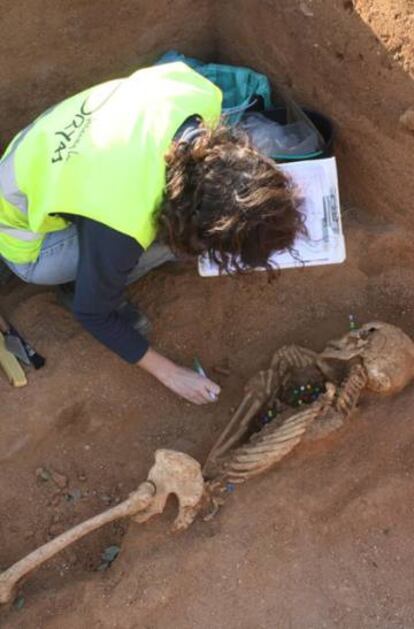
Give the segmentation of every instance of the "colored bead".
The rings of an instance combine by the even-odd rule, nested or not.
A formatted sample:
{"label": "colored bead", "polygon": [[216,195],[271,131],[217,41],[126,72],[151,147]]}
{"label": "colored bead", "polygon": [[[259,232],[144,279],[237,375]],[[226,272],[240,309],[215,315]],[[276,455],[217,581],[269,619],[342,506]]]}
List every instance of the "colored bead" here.
{"label": "colored bead", "polygon": [[349,324],[351,331],[357,329],[358,326],[357,325],[355,320],[354,315],[350,314],[348,317],[349,321]]}
{"label": "colored bead", "polygon": [[234,492],[236,487],[235,486],[233,483],[227,483],[226,487],[226,491],[230,493]]}

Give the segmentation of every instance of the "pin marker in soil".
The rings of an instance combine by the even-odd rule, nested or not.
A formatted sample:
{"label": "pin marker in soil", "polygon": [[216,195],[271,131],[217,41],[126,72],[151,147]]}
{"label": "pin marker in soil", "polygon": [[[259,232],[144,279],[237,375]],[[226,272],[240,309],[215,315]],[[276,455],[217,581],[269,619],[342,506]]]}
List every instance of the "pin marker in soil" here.
{"label": "pin marker in soil", "polygon": [[193,369],[200,375],[207,378],[207,375],[198,358],[196,356],[193,361]]}
{"label": "pin marker in soil", "polygon": [[351,331],[352,331],[358,328],[355,318],[353,314],[351,314],[348,316],[349,322],[349,326]]}
{"label": "pin marker in soil", "polygon": [[275,415],[275,411],[271,408],[266,411],[260,415],[259,420],[261,425],[263,426],[269,423],[274,419]]}

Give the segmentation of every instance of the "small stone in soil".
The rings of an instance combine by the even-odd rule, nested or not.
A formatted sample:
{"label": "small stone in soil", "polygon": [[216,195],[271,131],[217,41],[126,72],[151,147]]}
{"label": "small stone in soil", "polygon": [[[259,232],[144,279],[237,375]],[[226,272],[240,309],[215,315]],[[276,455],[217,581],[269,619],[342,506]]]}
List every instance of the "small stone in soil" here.
{"label": "small stone in soil", "polygon": [[78,501],[81,497],[81,490],[79,489],[74,489],[65,494],[65,499],[69,502],[74,502]]}
{"label": "small stone in soil", "polygon": [[20,594],[17,597],[14,601],[13,606],[16,610],[21,610],[24,606],[25,604],[25,600],[24,596]]}
{"label": "small stone in soil", "polygon": [[98,571],[102,571],[110,567],[113,562],[117,557],[120,551],[120,547],[114,545],[106,547],[104,551],[101,555],[102,563],[98,567]]}
{"label": "small stone in soil", "polygon": [[44,467],[40,467],[38,468],[37,468],[35,473],[37,478],[42,481],[45,482],[51,480],[52,476],[51,472],[46,468]]}

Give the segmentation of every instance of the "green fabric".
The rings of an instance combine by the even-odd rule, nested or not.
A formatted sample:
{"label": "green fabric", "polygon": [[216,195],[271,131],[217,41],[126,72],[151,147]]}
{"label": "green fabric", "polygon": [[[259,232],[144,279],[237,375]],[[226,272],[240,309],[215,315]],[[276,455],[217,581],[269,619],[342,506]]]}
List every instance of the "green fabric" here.
{"label": "green fabric", "polygon": [[250,68],[216,63],[205,63],[197,59],[188,57],[173,50],[164,54],[158,62],[160,64],[182,61],[219,87],[223,94],[222,110],[230,125],[239,121],[243,113],[258,95],[263,99],[264,109],[271,109],[273,105],[271,97],[271,86],[269,80],[266,76],[255,71]]}
{"label": "green fabric", "polygon": [[29,230],[35,234],[43,234],[63,228],[68,222],[54,214],[73,214],[91,218],[134,238],[146,249],[156,236],[154,213],[161,203],[165,182],[165,155],[177,130],[188,117],[197,114],[208,124],[217,124],[221,111],[222,94],[215,85],[183,63],[178,62],[139,70],[127,78],[104,83],[65,100],[36,121],[14,150],[15,177],[19,188],[28,199],[28,212],[25,217],[20,210],[3,199],[0,206],[0,253],[13,262],[33,261],[38,257],[42,238],[29,243],[1,232],[1,224]]}

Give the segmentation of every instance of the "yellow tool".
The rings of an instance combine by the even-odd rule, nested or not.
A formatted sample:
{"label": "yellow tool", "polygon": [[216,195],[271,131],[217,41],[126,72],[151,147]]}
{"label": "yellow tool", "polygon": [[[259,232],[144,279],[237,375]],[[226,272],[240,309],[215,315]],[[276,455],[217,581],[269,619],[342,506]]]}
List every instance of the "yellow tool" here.
{"label": "yellow tool", "polygon": [[12,353],[8,351],[6,347],[4,335],[0,331],[0,365],[4,371],[10,383],[16,387],[21,387],[27,385],[27,379],[24,371],[16,358]]}

